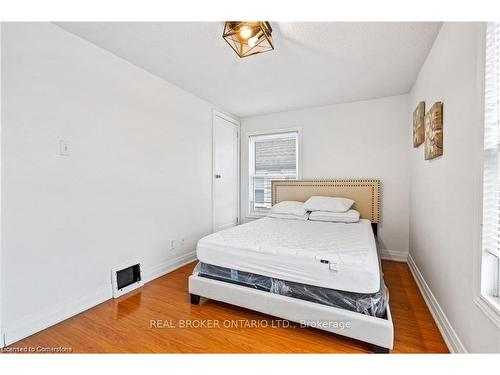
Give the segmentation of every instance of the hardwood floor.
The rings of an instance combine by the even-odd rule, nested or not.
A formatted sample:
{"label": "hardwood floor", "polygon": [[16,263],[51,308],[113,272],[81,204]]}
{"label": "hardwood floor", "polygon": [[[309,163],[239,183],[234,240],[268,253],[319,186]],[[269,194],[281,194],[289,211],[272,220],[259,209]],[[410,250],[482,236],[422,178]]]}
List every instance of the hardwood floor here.
{"label": "hardwood floor", "polygon": [[[211,300],[202,302],[199,306],[190,304],[186,281],[194,267],[193,263],[146,284],[143,288],[115,300],[110,300],[67,320],[12,345],[16,347],[68,347],[74,352],[95,353],[371,353],[370,345],[323,331],[291,324],[287,327],[272,327],[278,321],[269,316]],[[390,303],[395,329],[395,345],[393,353],[446,353],[448,350],[408,268],[405,263],[383,261],[383,267],[385,280],[390,292]],[[207,325],[217,326],[221,328],[199,327],[180,327],[202,320]],[[250,319],[259,320],[260,327],[244,327]]]}

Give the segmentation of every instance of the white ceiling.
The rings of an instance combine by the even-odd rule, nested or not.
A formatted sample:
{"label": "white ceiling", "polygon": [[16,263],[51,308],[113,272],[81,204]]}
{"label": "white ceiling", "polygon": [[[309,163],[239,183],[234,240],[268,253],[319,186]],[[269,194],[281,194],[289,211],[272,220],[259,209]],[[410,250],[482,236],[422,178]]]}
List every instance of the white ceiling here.
{"label": "white ceiling", "polygon": [[196,95],[239,117],[345,102],[376,98],[406,93],[410,90],[440,28],[441,23],[305,23],[271,22],[276,50],[262,54],[241,59],[233,52],[222,38],[223,23],[203,22],[123,23],[95,22],[79,23],[57,23],[63,28]]}

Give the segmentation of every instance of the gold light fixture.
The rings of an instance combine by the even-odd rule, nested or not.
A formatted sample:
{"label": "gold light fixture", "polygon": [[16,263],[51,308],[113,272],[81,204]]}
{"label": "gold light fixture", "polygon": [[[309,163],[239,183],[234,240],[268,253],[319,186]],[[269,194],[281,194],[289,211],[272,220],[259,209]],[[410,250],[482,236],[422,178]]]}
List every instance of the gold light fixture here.
{"label": "gold light fixture", "polygon": [[233,50],[237,53],[240,58],[249,56],[269,51],[274,49],[272,38],[272,29],[268,21],[247,22],[239,21],[231,21],[229,22],[225,22],[224,28],[223,37]]}

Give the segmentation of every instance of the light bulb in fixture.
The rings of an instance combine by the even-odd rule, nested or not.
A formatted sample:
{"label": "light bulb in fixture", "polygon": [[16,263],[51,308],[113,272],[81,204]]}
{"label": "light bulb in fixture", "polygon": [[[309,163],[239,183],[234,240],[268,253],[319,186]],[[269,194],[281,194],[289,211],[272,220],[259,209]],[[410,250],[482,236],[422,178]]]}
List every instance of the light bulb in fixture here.
{"label": "light bulb in fixture", "polygon": [[239,33],[240,35],[243,39],[247,39],[251,36],[252,30],[247,26],[242,26],[240,29]]}
{"label": "light bulb in fixture", "polygon": [[224,23],[223,38],[236,53],[241,58],[273,50],[274,48],[272,38],[272,28],[268,21],[255,21],[250,22],[240,21],[228,21]]}
{"label": "light bulb in fixture", "polygon": [[255,36],[249,39],[248,38],[248,43],[249,47],[253,47],[257,44],[258,38],[258,37],[256,34]]}

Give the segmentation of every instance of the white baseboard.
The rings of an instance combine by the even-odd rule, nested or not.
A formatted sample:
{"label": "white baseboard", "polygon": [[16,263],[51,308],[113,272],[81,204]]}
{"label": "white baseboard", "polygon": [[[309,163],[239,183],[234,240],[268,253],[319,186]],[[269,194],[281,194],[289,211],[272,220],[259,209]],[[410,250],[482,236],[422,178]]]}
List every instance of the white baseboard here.
{"label": "white baseboard", "polygon": [[440,331],[447,346],[451,353],[467,353],[467,351],[445,314],[422,275],[412,257],[408,254],[408,264],[410,269],[424,299]]}
{"label": "white baseboard", "polygon": [[[3,346],[9,345],[78,314],[112,298],[112,289],[111,284],[102,286],[91,294],[81,297],[76,300],[62,303],[52,308],[25,318],[20,321],[12,327],[6,327],[4,336],[3,337],[5,341]],[[195,260],[196,258],[195,250],[165,262],[143,270],[143,277],[144,283],[151,281]]]}
{"label": "white baseboard", "polygon": [[380,249],[380,256],[383,260],[387,260],[401,262],[407,262],[408,254],[407,250],[403,252],[397,251],[384,249]]}
{"label": "white baseboard", "polygon": [[111,298],[112,293],[111,289],[111,285],[103,285],[91,294],[81,297],[73,301],[62,303],[52,308],[25,318],[12,327],[5,327],[5,345],[9,345],[24,338],[58,323],[80,313],[105,301]]}
{"label": "white baseboard", "polygon": [[144,283],[146,283],[164,275],[177,269],[195,260],[196,258],[196,252],[193,250],[188,253],[183,254],[175,258],[168,260],[164,262],[145,269],[143,273],[143,277]]}

